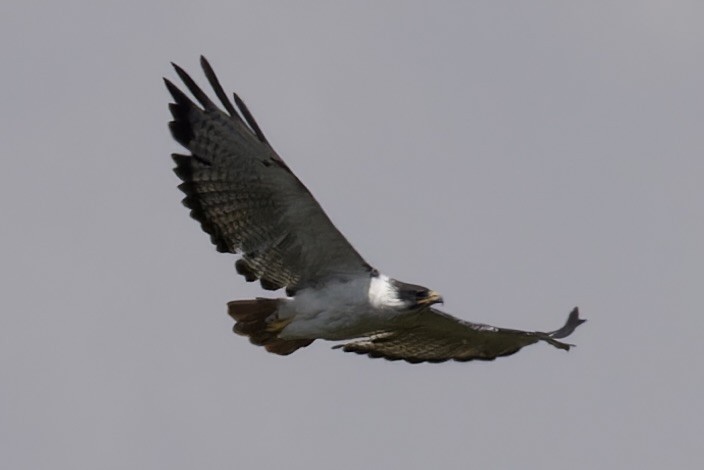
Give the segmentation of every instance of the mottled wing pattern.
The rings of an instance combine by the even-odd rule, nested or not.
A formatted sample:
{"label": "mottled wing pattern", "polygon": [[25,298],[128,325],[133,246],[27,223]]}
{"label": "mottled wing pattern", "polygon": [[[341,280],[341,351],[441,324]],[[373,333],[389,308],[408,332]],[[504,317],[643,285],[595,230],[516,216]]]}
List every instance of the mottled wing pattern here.
{"label": "mottled wing pattern", "polygon": [[496,327],[464,321],[435,309],[428,309],[419,313],[413,326],[378,332],[360,340],[337,346],[347,352],[353,352],[374,357],[381,357],[391,360],[404,360],[410,363],[479,360],[492,360],[498,357],[511,355],[528,345],[543,341],[561,349],[568,350],[572,346],[556,340],[569,336],[584,320],[580,318],[576,307],[570,314],[564,326],[558,330],[546,333],[542,332],[530,332]]}
{"label": "mottled wing pattern", "polygon": [[176,72],[200,105],[196,104],[166,78],[165,83],[174,100],[169,106],[173,119],[169,124],[173,137],[190,151],[190,155],[174,154],[175,172],[183,182],[179,187],[186,195],[183,201],[220,252],[242,253],[236,265],[238,271],[249,281],[259,280],[264,288],[274,290],[285,286],[292,293],[298,288],[335,276],[357,274],[371,269],[333,224],[311,194],[272,148],[242,100],[234,93],[234,106],[228,99],[207,60],[201,56],[201,65],[210,84],[227,112],[218,108],[184,70],[174,64]]}

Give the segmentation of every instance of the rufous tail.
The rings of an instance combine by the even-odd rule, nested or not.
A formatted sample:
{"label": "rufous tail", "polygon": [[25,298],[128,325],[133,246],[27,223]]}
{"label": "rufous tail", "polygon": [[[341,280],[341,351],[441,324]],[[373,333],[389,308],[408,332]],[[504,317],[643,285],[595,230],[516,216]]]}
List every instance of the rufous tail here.
{"label": "rufous tail", "polygon": [[312,343],[315,339],[301,339],[289,340],[277,338],[279,334],[291,320],[278,320],[275,314],[281,300],[277,299],[256,298],[258,299],[232,301],[228,303],[228,314],[236,321],[233,330],[236,334],[249,337],[251,343],[265,347],[267,351],[281,355],[288,355],[300,348],[307,346]]}

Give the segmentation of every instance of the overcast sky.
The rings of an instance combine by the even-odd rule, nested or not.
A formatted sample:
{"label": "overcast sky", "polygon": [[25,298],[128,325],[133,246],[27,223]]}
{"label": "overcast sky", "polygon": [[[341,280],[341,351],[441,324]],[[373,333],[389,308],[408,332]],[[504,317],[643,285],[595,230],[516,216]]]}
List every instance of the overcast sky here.
{"label": "overcast sky", "polygon": [[[704,4],[696,1],[572,2],[53,2],[4,1],[0,6],[0,143],[2,150],[0,255],[3,309],[0,324],[0,465],[8,469],[457,468],[514,469],[701,468],[703,427],[702,296],[704,289]],[[522,329],[557,329],[575,304],[589,321],[568,340],[579,346],[568,353],[540,344],[494,362],[417,365],[370,359],[329,349],[331,343],[319,342],[282,359],[233,335],[224,305],[230,300],[272,294],[245,283],[233,270],[234,255],[218,254],[182,205],[169,154],[180,150],[167,131],[169,97],[160,78],[176,78],[168,62],[175,61],[205,84],[197,59],[202,52],[209,58],[226,90],[240,92],[278,152],[311,190],[340,229],[372,265],[395,278],[428,286],[444,294],[446,311],[469,320]]]}

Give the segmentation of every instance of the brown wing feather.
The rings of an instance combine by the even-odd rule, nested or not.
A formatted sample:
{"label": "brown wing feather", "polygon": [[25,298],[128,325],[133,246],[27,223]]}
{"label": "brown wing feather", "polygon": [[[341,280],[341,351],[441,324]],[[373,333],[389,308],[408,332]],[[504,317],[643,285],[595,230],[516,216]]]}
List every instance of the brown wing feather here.
{"label": "brown wing feather", "polygon": [[429,309],[420,313],[412,325],[403,326],[393,330],[379,332],[361,340],[337,346],[347,352],[353,352],[374,357],[381,357],[391,360],[404,360],[410,363],[481,360],[491,360],[516,353],[522,348],[540,341],[544,341],[560,349],[569,350],[571,345],[556,340],[570,335],[584,320],[579,318],[578,308],[574,308],[564,326],[552,332],[530,332],[496,327],[464,321],[434,309]]}
{"label": "brown wing feather", "polygon": [[239,113],[227,98],[212,69],[205,59],[200,60],[209,82],[228,113],[218,108],[183,69],[175,65],[176,72],[200,105],[196,104],[166,78],[166,86],[175,101],[169,107],[174,119],[169,124],[173,137],[190,151],[190,155],[174,154],[175,172],[183,182],[179,187],[186,195],[183,201],[219,250],[223,252],[243,253],[236,269],[250,281],[258,279],[267,290],[287,287],[290,291],[332,276],[352,275],[370,271],[370,267],[335,227],[311,194],[270,146],[252,115],[237,94],[235,100]]}

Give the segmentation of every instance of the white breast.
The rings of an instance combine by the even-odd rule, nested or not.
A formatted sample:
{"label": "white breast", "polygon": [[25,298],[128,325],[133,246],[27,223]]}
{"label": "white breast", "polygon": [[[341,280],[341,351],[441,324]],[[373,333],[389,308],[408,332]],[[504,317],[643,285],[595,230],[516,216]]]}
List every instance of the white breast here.
{"label": "white breast", "polygon": [[370,332],[377,331],[390,322],[398,313],[392,307],[400,303],[394,294],[393,288],[387,276],[380,275],[376,277],[364,277],[342,282],[329,283],[321,289],[305,289],[297,293],[294,299],[286,303],[279,313],[280,318],[294,317],[292,321],[278,336],[285,339],[318,338],[333,340],[348,339],[361,336]]}

